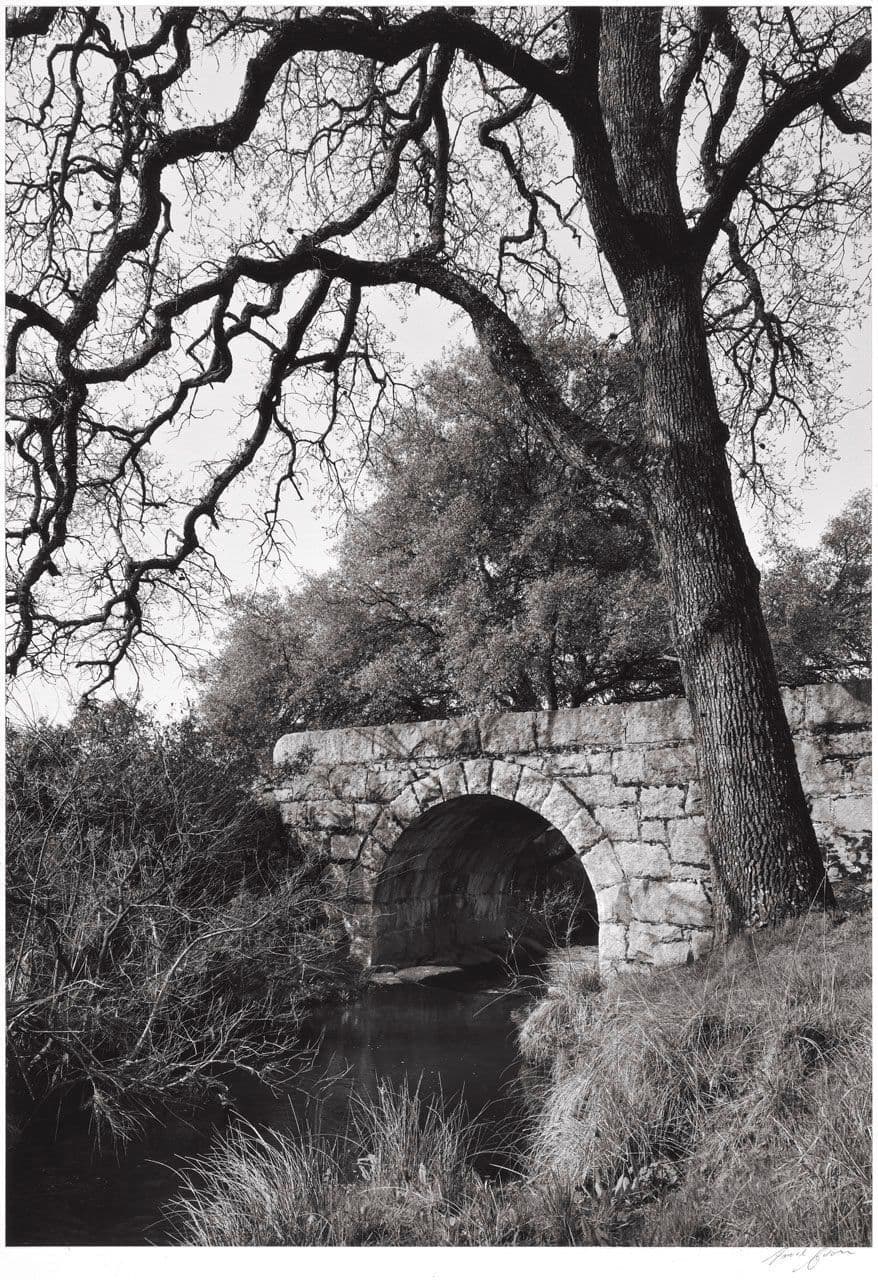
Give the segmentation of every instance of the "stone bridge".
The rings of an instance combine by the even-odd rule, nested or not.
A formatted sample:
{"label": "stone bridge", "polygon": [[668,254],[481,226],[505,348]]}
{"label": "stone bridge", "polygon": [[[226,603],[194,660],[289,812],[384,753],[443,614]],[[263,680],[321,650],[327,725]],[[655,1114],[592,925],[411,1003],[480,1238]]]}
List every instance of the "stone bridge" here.
{"label": "stone bridge", "polygon": [[[276,796],[283,818],[303,847],[325,855],[355,952],[366,964],[478,963],[513,933],[522,892],[562,873],[583,892],[595,922],[602,970],[635,965],[684,963],[708,951],[712,938],[711,874],[689,711],[684,699],[630,704],[592,705],[554,711],[470,715],[454,720],[305,732],[282,737],[275,750]],[[868,878],[870,866],[871,711],[867,683],[785,689],[783,697],[813,818],[832,878]]]}

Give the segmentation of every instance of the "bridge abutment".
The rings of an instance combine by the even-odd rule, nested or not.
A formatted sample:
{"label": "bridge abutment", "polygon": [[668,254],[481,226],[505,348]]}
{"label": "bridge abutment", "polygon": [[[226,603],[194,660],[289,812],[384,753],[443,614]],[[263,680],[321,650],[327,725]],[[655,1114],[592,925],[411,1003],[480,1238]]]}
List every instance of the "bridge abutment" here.
{"label": "bridge abutment", "polygon": [[[565,842],[584,869],[596,901],[602,970],[682,963],[703,956],[713,942],[710,861],[688,706],[682,698],[655,702],[581,707],[556,711],[471,715],[452,720],[308,732],[282,737],[274,754],[279,779],[275,791],[284,820],[302,846],[327,858],[339,910],[350,932],[353,950],[366,964],[404,955],[410,963],[425,962],[456,947],[473,947],[502,925],[502,910],[491,910],[509,889],[510,868],[536,867],[534,841]],[[855,682],[785,690],[784,701],[816,830],[833,880],[868,879],[871,865],[871,718],[869,685]],[[458,801],[455,821],[437,835],[439,808]],[[502,800],[521,807],[520,827],[503,817]],[[462,802],[481,798],[481,827]]]}

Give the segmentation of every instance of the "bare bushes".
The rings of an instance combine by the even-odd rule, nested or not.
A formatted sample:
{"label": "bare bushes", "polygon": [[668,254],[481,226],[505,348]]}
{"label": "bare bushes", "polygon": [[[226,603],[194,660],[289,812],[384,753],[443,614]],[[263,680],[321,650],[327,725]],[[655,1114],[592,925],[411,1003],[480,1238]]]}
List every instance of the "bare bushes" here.
{"label": "bare bushes", "polygon": [[866,1245],[870,1238],[871,1112],[869,918],[858,916],[836,927],[821,916],[749,939],[715,958],[704,972],[681,970],[631,975],[598,993],[568,988],[551,992],[522,1027],[522,1047],[529,1060],[552,1064],[531,1153],[536,1176],[555,1178],[604,1204],[615,1233],[626,1243],[752,1245]]}
{"label": "bare bushes", "polygon": [[291,855],[273,813],[257,802],[247,769],[189,722],[165,730],[126,706],[82,710],[68,728],[38,727],[9,734],[8,785],[7,985],[9,1080],[21,1104],[31,1108],[72,1095],[89,1108],[100,1132],[123,1138],[138,1119],[158,1106],[187,1102],[224,1089],[223,1079],[233,1067],[268,1077],[286,1060],[309,1005],[338,991],[348,980],[342,940],[322,915],[320,870]]}

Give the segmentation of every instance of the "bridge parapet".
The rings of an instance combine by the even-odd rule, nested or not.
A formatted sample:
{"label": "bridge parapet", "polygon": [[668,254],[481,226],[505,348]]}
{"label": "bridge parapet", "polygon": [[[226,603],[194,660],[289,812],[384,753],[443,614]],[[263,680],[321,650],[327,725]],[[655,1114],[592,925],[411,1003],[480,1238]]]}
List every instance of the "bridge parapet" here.
{"label": "bridge parapet", "polygon": [[[274,791],[284,819],[302,844],[326,856],[355,949],[368,963],[375,926],[375,891],[393,848],[407,827],[430,809],[459,797],[500,796],[538,814],[567,840],[584,867],[598,899],[600,964],[607,970],[633,965],[681,963],[704,954],[712,942],[712,920],[709,854],[689,709],[683,698],[653,702],[582,707],[553,711],[470,715],[451,720],[303,732],[282,737],[274,752],[279,781]],[[871,861],[871,697],[868,683],[785,689],[783,697],[816,830],[833,880],[869,877]]]}

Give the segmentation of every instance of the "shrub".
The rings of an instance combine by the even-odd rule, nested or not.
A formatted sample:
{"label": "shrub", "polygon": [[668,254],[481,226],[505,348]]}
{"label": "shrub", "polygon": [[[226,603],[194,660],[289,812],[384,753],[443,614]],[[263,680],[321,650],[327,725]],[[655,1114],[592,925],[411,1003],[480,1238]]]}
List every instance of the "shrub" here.
{"label": "shrub", "polygon": [[124,703],[83,709],[69,727],[38,726],[10,732],[8,741],[7,978],[9,1077],[14,1091],[34,1106],[72,1094],[88,1106],[99,1128],[124,1138],[135,1120],[159,1104],[193,1102],[207,1091],[222,1091],[230,1068],[270,1076],[289,1052],[308,1007],[344,989],[350,980],[344,940],[323,914],[321,869],[290,848],[274,811],[258,801],[247,766],[188,721],[164,729]]}

